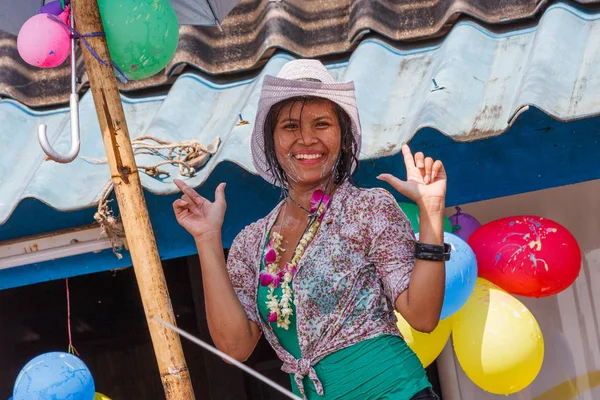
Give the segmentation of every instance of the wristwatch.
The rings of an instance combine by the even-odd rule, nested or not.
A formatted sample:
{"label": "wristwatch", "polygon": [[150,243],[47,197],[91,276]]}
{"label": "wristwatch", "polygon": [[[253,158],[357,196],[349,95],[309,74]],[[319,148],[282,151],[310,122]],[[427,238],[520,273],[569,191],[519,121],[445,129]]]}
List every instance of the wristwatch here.
{"label": "wristwatch", "polygon": [[447,261],[450,259],[451,247],[449,244],[439,245],[428,244],[419,242],[415,242],[415,257],[418,259],[433,261]]}

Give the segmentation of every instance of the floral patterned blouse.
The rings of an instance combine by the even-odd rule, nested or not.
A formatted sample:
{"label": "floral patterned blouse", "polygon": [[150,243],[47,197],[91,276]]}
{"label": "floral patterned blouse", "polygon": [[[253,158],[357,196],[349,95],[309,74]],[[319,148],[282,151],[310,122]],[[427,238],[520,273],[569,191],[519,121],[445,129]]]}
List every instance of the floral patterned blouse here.
{"label": "floral patterned blouse", "polygon": [[383,334],[400,335],[393,310],[395,299],[407,288],[415,260],[414,255],[415,236],[408,220],[391,194],[383,189],[359,189],[347,181],[335,192],[319,229],[298,264],[298,269],[293,281],[298,337],[302,358],[296,359],[282,347],[272,329],[259,315],[257,303],[260,264],[266,238],[277,218],[282,202],[267,216],[248,226],[235,238],[229,253],[227,267],[233,287],[249,319],[257,323],[283,363],[282,371],[293,374],[299,389],[303,393],[303,377],[309,376],[321,396],[324,392],[313,366],[327,355],[357,343]]}

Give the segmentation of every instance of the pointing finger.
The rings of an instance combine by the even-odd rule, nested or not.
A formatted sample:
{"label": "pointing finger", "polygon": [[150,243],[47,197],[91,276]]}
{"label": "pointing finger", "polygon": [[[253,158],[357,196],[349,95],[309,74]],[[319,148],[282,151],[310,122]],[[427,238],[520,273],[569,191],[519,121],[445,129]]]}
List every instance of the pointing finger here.
{"label": "pointing finger", "polygon": [[188,195],[183,195],[181,198],[182,201],[189,205],[195,205],[195,204],[192,200]]}
{"label": "pointing finger", "polygon": [[415,161],[408,145],[404,144],[402,147],[402,153],[403,155],[406,168],[408,170],[415,168]]}
{"label": "pointing finger", "polygon": [[200,205],[206,200],[201,196],[193,189],[183,181],[176,179],[173,182],[184,194],[188,196],[187,201],[193,204]]}

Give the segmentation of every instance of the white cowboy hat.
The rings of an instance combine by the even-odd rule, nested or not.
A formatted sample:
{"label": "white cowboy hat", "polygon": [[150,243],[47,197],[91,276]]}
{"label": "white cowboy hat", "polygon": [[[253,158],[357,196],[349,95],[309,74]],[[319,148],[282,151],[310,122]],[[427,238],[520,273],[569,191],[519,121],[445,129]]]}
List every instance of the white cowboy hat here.
{"label": "white cowboy hat", "polygon": [[[282,68],[277,77],[267,75],[264,79],[254,125],[251,137],[251,154],[252,162],[259,175],[267,181],[273,184],[278,184],[269,169],[265,154],[264,131],[265,120],[272,106],[284,100],[295,97],[316,97],[328,99],[339,105],[348,115],[352,122],[351,131],[355,138],[358,148],[356,154],[360,154],[361,142],[361,129],[355,95],[354,82],[337,82],[329,73],[322,63],[316,60],[301,59],[288,62]],[[356,167],[356,163],[352,167],[352,173]]]}

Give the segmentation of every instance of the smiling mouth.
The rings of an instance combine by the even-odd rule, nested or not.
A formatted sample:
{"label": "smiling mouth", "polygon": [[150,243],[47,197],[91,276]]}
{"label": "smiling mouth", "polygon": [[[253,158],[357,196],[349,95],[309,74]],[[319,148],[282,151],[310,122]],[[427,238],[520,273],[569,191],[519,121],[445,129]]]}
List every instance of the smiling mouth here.
{"label": "smiling mouth", "polygon": [[318,159],[324,156],[322,155],[324,154],[295,154],[294,157],[297,160],[309,160]]}

